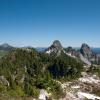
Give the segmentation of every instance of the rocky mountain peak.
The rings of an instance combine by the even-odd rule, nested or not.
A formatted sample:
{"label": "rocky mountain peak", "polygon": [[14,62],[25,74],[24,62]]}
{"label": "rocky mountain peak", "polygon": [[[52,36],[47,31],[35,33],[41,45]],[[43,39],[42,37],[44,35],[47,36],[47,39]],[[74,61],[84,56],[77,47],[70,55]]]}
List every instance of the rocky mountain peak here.
{"label": "rocky mountain peak", "polygon": [[0,46],[0,50],[9,51],[13,49],[15,47],[13,47],[6,43],[5,43],[1,45]]}
{"label": "rocky mountain peak", "polygon": [[93,53],[91,49],[87,44],[83,43],[80,50],[81,53],[84,57],[89,59],[89,57],[90,59]]}
{"label": "rocky mountain peak", "polygon": [[55,40],[52,45],[48,48],[46,49],[46,53],[50,54],[52,53],[56,53],[59,54],[57,53],[61,54],[60,53],[63,49],[63,48],[59,40]]}
{"label": "rocky mountain peak", "polygon": [[1,46],[5,48],[10,47],[11,47],[9,44],[5,43],[1,45]]}
{"label": "rocky mountain peak", "polygon": [[62,46],[59,40],[55,40],[52,45],[52,47],[59,49],[62,49]]}
{"label": "rocky mountain peak", "polygon": [[91,50],[89,46],[87,45],[89,44],[83,43],[81,47],[82,49],[87,50]]}

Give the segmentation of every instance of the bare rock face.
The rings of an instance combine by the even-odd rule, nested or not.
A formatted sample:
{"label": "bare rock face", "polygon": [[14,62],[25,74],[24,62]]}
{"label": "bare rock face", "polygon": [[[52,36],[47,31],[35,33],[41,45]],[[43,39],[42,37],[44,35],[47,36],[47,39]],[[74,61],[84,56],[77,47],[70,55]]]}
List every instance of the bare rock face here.
{"label": "bare rock face", "polygon": [[78,58],[84,63],[90,66],[92,64],[100,64],[100,54],[98,54],[94,53],[91,49],[87,44],[83,43],[80,49],[81,50],[75,50],[74,48],[70,47],[69,47],[65,49],[63,48],[59,40],[55,40],[51,46],[45,50],[46,53],[51,54],[56,54],[57,56],[61,54],[61,52],[62,52],[67,55],[71,57]]}
{"label": "bare rock face", "polygon": [[62,46],[59,40],[55,40],[52,45],[54,47],[61,50],[62,48]]}
{"label": "bare rock face", "polygon": [[79,52],[74,49],[75,48],[69,47],[64,50],[67,52],[67,53],[73,55],[71,56],[79,57]]}
{"label": "bare rock face", "polygon": [[9,83],[4,76],[0,76],[0,82],[4,84],[5,86],[9,86]]}
{"label": "bare rock face", "polygon": [[50,54],[53,53],[60,53],[63,49],[63,48],[59,40],[55,40],[51,46],[47,49],[46,48],[46,53]]}
{"label": "bare rock face", "polygon": [[83,63],[85,63],[87,65],[91,66],[91,62],[80,53],[79,57]]}
{"label": "bare rock face", "polygon": [[97,57],[98,58],[96,53],[93,52],[90,47],[86,44],[82,44],[82,46],[80,50],[81,54],[90,61],[93,62],[93,61],[97,61]]}
{"label": "bare rock face", "polygon": [[84,43],[85,44],[82,44],[80,51],[83,56],[88,59],[91,59],[89,58],[93,57],[93,53],[91,49],[88,45]]}
{"label": "bare rock face", "polygon": [[86,43],[82,44],[80,51],[80,52],[84,58],[88,60],[89,62],[98,64],[100,59],[100,56],[92,51],[90,47],[86,44],[84,44]]}

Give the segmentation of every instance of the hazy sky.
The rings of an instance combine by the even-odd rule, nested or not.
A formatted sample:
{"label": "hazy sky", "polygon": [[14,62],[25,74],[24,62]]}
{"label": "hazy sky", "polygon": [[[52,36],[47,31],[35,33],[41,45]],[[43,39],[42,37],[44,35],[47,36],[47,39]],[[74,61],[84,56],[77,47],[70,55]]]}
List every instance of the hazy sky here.
{"label": "hazy sky", "polygon": [[26,46],[28,45],[36,47],[46,47],[50,45],[53,41],[54,40],[60,40],[63,46],[66,47],[70,45],[76,47],[80,46],[83,42],[87,43],[91,46],[98,47],[100,47],[100,0],[0,0],[0,44],[5,43],[5,42],[16,46]]}

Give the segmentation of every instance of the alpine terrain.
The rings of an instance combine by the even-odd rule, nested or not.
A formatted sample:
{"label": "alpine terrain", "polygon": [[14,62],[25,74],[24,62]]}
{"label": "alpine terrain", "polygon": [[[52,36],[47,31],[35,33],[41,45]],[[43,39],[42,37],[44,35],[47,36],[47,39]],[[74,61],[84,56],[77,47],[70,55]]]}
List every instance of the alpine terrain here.
{"label": "alpine terrain", "polygon": [[39,49],[31,47],[24,47],[20,48],[16,47],[13,47],[7,44],[4,44],[0,46],[0,100],[8,100],[6,99],[13,100],[100,100],[100,54],[93,51],[87,44],[83,43],[81,47],[80,48],[76,50],[75,48],[71,47],[64,48],[60,42],[59,40],[55,40],[51,46],[47,48],[39,50]]}

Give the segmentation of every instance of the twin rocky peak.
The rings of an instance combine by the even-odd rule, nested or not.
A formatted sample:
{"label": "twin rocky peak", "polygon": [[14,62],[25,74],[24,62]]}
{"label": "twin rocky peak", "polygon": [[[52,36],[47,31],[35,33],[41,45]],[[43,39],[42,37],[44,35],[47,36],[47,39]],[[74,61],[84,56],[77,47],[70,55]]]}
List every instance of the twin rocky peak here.
{"label": "twin rocky peak", "polygon": [[82,62],[83,61],[85,64],[90,65],[95,62],[97,65],[100,59],[100,55],[98,58],[98,55],[92,51],[90,47],[86,44],[85,43],[83,44],[82,45],[80,49],[76,50],[73,48],[72,47],[64,48],[63,47],[60,42],[59,40],[55,40],[51,46],[45,50],[46,53],[51,54],[55,53],[56,54],[59,56],[61,53],[62,52],[69,56],[78,59],[76,58],[80,58]]}

